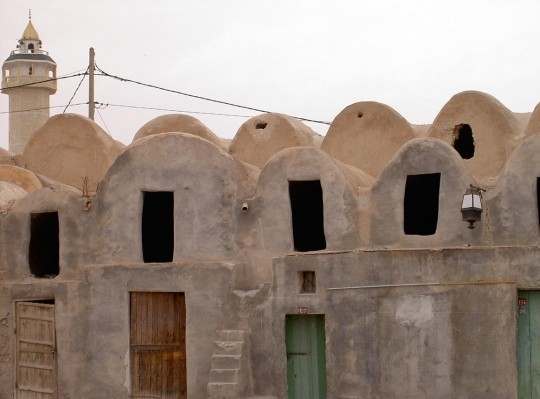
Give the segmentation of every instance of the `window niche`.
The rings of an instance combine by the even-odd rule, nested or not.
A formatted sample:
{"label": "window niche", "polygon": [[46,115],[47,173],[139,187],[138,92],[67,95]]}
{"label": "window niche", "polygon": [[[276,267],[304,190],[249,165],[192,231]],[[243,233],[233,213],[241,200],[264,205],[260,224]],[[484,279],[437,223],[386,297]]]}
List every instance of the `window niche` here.
{"label": "window niche", "polygon": [[298,272],[299,284],[299,289],[300,293],[316,293],[316,275],[315,271],[302,271]]}
{"label": "window niche", "polygon": [[44,212],[40,213],[32,213],[30,216],[30,241],[28,257],[30,271],[35,277],[42,278],[55,278],[59,273],[59,223],[58,212]]}
{"label": "window niche", "polygon": [[428,174],[409,175],[406,180],[404,202],[404,233],[408,235],[432,235],[436,232],[438,220],[440,179],[440,173]]}
{"label": "window niche", "polygon": [[473,134],[470,124],[459,124],[454,127],[454,137],[453,146],[463,159],[470,159],[474,157],[475,151],[475,146]]}
{"label": "window niche", "polygon": [[142,245],[143,259],[145,263],[157,263],[172,262],[174,250],[174,193],[166,191],[155,192],[145,191],[143,194],[143,204],[141,230],[142,230]]}
{"label": "window niche", "polygon": [[289,193],[291,209],[294,249],[301,252],[321,250],[326,249],[326,242],[324,230],[324,217],[323,194],[320,180],[314,180],[312,181],[289,181]]}

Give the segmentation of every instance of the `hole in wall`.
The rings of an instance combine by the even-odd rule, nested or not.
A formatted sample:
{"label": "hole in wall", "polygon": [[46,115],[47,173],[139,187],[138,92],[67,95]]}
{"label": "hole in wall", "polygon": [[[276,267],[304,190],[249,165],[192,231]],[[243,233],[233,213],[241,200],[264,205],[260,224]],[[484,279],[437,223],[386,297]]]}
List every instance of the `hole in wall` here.
{"label": "hole in wall", "polygon": [[326,248],[326,243],[324,229],[324,216],[323,195],[320,180],[312,181],[289,181],[289,191],[292,219],[294,249],[297,251],[312,251],[321,250]]}
{"label": "hole in wall", "polygon": [[255,128],[258,129],[265,129],[267,127],[267,123],[265,122],[257,122]]}
{"label": "hole in wall", "polygon": [[459,124],[454,127],[454,139],[453,146],[463,159],[469,159],[473,158],[475,151],[475,147],[473,133],[471,128],[469,124]]}
{"label": "hole in wall", "polygon": [[43,304],[54,305],[55,303],[55,299],[42,299],[38,300],[34,300],[24,301],[25,302],[35,303],[39,304]]}
{"label": "hole in wall", "polygon": [[173,260],[174,244],[174,192],[163,191],[161,192],[143,192],[143,202],[142,221],[141,225],[142,231],[142,245],[143,259],[145,263],[164,262],[170,262]]}
{"label": "hole in wall", "polygon": [[51,278],[56,277],[59,273],[59,225],[58,212],[44,212],[42,213],[32,213],[30,216],[30,241],[28,258],[30,271],[35,277],[42,278]]}
{"label": "hole in wall", "polygon": [[440,179],[440,172],[433,174],[408,175],[406,180],[404,202],[404,232],[408,235],[431,235],[436,232],[438,220]]}
{"label": "hole in wall", "polygon": [[300,293],[315,293],[316,291],[316,276],[315,271],[301,271],[303,272],[299,272],[300,286]]}
{"label": "hole in wall", "polygon": [[362,118],[363,117],[363,113],[362,112],[358,112],[357,116],[358,118]]}

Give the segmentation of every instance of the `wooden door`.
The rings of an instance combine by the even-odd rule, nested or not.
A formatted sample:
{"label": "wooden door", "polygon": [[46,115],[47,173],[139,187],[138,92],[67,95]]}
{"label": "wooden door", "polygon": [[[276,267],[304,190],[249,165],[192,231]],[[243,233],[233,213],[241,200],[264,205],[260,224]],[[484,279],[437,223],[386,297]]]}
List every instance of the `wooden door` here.
{"label": "wooden door", "polygon": [[16,399],[52,399],[57,397],[56,370],[55,308],[53,303],[23,302],[16,302]]}
{"label": "wooden door", "polygon": [[132,398],[141,399],[153,398],[158,399],[187,399],[186,370],[185,330],[186,311],[184,293],[132,292],[130,301],[131,311],[130,324],[131,376]]}
{"label": "wooden door", "polygon": [[540,399],[540,291],[520,291],[518,294],[518,393],[518,399]]}
{"label": "wooden door", "polygon": [[326,398],[326,374],[325,351],[325,338],[324,315],[288,315],[286,318],[286,339],[287,361],[287,387],[289,399],[322,399]]}

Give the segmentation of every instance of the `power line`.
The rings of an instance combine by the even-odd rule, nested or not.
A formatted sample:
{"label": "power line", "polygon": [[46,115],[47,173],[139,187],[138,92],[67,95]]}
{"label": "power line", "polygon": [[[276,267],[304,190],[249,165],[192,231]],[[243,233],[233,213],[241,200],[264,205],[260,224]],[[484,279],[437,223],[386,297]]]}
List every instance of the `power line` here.
{"label": "power line", "polygon": [[[27,112],[43,110],[51,109],[56,108],[60,108],[67,107],[67,105],[58,105],[54,106],[36,108],[19,110],[7,111],[0,112],[0,114],[10,114],[14,113]],[[80,102],[82,103],[68,104],[71,107],[83,105],[87,105],[89,103],[87,102]]]}
{"label": "power line", "polygon": [[166,108],[162,108],[143,106],[130,105],[122,104],[114,104],[110,103],[94,102],[98,105],[102,107],[116,107],[134,109],[140,109],[162,111],[192,114],[211,115],[218,116],[235,117],[246,118],[250,118],[254,115],[231,114],[227,113],[204,112],[202,111],[182,110]]}
{"label": "power line", "polygon": [[100,119],[102,122],[107,132],[110,136],[112,136],[104,119],[102,116],[101,112],[100,112],[99,108],[96,108],[96,110]]}
{"label": "power line", "polygon": [[80,73],[69,75],[62,76],[54,78],[46,79],[47,80],[37,81],[33,82],[14,86],[8,86],[3,88],[4,90],[9,89],[24,87],[54,81],[71,78],[79,76],[84,75],[87,73],[85,71],[84,73]]}
{"label": "power line", "polygon": [[[170,89],[155,85],[134,80],[122,77],[104,72],[100,67],[96,65],[96,69],[102,73],[98,75],[109,77],[119,80],[123,82],[127,82],[172,93],[198,99],[212,102],[248,110],[265,113],[270,113],[271,111],[253,107],[238,104],[193,94]],[[301,117],[292,115],[288,115],[292,117],[303,121],[316,123],[330,125],[331,123],[329,122]]]}
{"label": "power line", "polygon": [[72,100],[73,100],[82,84],[85,78],[88,71],[88,68],[87,68],[75,90],[73,94],[65,108],[64,107],[63,113],[65,113],[67,109],[70,105]]}

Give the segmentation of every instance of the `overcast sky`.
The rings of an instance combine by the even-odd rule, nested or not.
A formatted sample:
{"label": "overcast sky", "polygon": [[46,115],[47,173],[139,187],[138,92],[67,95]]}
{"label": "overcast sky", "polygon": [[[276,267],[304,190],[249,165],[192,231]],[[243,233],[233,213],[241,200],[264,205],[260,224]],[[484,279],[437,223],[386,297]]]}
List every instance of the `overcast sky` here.
{"label": "overcast sky", "polygon": [[[11,2],[0,0],[0,55],[4,60],[14,48],[27,22],[28,8],[32,8],[33,22],[47,50],[57,63],[59,75],[87,68],[89,46],[95,46],[97,64],[107,72],[175,89],[284,113],[331,121],[344,107],[356,101],[371,100],[383,102],[393,107],[412,123],[431,123],[442,106],[454,93],[471,89],[489,92],[515,112],[530,112],[540,100],[540,0],[414,0],[341,1],[243,0],[178,0],[130,1],[31,0]],[[254,113],[96,77],[96,100],[107,103],[250,115]],[[129,143],[140,125],[165,112],[109,108],[100,111],[110,133],[124,143]],[[246,118],[215,116],[196,116],[220,136],[231,138]],[[51,105],[66,105],[78,82],[78,78],[58,81],[58,91],[51,99]],[[0,146],[7,148],[8,115],[0,115]],[[87,86],[83,85],[74,102],[87,101]],[[0,94],[0,111],[8,111],[7,96]],[[324,135],[328,126],[310,124],[317,131]],[[72,111],[87,115],[87,107],[72,107]],[[97,123],[104,125],[97,114]],[[50,114],[62,111],[54,108]]]}

